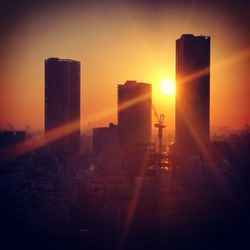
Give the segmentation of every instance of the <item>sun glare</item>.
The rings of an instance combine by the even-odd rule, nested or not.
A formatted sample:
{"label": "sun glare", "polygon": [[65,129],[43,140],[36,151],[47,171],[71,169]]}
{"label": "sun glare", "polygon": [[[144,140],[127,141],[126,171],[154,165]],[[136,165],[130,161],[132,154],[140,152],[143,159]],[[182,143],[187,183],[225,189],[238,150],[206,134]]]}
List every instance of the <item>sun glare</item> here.
{"label": "sun glare", "polygon": [[160,83],[160,90],[163,94],[171,96],[175,94],[175,84],[174,80],[168,79],[163,79]]}

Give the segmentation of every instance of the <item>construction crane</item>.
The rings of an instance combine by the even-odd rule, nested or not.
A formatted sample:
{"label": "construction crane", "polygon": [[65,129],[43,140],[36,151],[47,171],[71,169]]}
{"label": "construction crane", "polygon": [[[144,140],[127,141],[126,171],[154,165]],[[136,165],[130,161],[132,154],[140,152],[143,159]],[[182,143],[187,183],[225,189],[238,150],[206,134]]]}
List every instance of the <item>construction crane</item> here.
{"label": "construction crane", "polygon": [[164,114],[160,114],[160,117],[158,114],[153,104],[152,105],[152,106],[155,118],[156,118],[157,122],[154,126],[157,128],[158,128],[158,132],[159,146],[159,154],[161,157],[162,151],[162,142],[163,130],[166,126],[164,124]]}

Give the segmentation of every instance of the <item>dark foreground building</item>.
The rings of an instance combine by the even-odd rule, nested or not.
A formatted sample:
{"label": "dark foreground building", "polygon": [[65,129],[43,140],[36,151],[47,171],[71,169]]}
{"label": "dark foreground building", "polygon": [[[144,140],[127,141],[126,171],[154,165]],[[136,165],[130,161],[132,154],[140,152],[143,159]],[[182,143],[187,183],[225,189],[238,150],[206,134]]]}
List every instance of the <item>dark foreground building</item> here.
{"label": "dark foreground building", "polygon": [[209,135],[210,117],[209,113],[210,103],[210,37],[204,36],[195,36],[191,34],[183,34],[176,42],[176,75],[177,83],[176,106],[176,146],[184,151],[195,152],[202,150],[209,143]]}
{"label": "dark foreground building", "polygon": [[50,58],[45,61],[45,132],[48,138],[54,142],[52,145],[53,151],[64,151],[79,152],[80,140],[80,62],[68,59]]}

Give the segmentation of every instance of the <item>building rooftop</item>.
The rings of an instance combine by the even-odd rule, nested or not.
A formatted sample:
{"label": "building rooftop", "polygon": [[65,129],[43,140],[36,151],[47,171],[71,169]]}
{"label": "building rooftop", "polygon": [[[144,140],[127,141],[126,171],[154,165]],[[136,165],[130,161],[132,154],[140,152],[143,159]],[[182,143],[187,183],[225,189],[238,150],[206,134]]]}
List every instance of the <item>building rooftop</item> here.
{"label": "building rooftop", "polygon": [[70,59],[62,59],[54,57],[49,57],[51,58],[48,58],[44,61],[48,62],[46,61],[51,61],[66,62],[81,62],[76,60]]}
{"label": "building rooftop", "polygon": [[181,38],[197,38],[208,39],[211,37],[207,36],[203,36],[203,35],[196,36],[192,34],[183,34],[182,33]]}
{"label": "building rooftop", "polygon": [[134,87],[142,84],[145,85],[152,85],[148,83],[138,82],[135,80],[128,80],[123,84],[118,84],[119,86],[123,86]]}

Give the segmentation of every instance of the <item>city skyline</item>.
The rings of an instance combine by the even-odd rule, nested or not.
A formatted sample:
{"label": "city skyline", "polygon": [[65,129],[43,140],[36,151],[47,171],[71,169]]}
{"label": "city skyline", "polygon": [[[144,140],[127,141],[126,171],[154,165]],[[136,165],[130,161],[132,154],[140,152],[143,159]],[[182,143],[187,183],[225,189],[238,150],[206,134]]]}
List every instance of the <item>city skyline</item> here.
{"label": "city skyline", "polygon": [[0,245],[13,249],[108,249],[112,250],[144,249],[248,249],[250,244],[248,237],[250,200],[250,102],[249,66],[250,52],[249,41],[250,5],[232,0],[212,0],[208,1],[186,0],[93,0],[89,1],[69,0],[2,0],[0,11],[1,30],[0,51],[0,219]]}
{"label": "city skyline", "polygon": [[[237,20],[230,10],[223,11],[212,4],[208,7],[200,4],[192,5],[185,14],[185,4],[178,6],[173,4],[165,5],[159,0],[159,5],[154,7],[143,5],[139,13],[140,4],[120,3],[112,5],[96,4],[89,4],[83,5],[75,3],[68,8],[64,5],[60,5],[57,13],[53,13],[54,7],[47,4],[40,10],[36,10],[23,18],[18,26],[12,28],[10,33],[5,35],[5,52],[2,51],[4,62],[1,66],[1,107],[2,114],[0,122],[0,127],[4,129],[9,121],[17,129],[24,129],[27,123],[33,129],[43,130],[44,109],[43,104],[43,70],[42,63],[44,59],[53,56],[63,58],[73,58],[81,62],[82,82],[81,80],[82,94],[81,117],[84,117],[82,124],[83,129],[90,129],[94,127],[105,126],[111,122],[116,123],[116,85],[129,79],[152,83],[153,102],[159,112],[166,115],[168,129],[174,129],[174,97],[165,95],[160,90],[160,82],[165,78],[174,79],[175,71],[175,41],[181,34],[188,33],[210,35],[212,40],[211,49],[211,125],[228,126],[235,128],[242,128],[246,123],[250,123],[248,98],[249,94],[247,64],[249,56],[247,32],[244,20]],[[229,112],[226,112],[233,99],[234,102]],[[189,17],[188,13],[195,13],[196,17]],[[46,22],[50,23],[45,30]]]}

